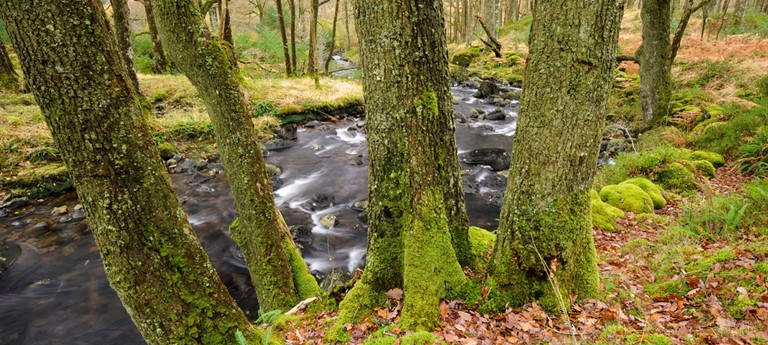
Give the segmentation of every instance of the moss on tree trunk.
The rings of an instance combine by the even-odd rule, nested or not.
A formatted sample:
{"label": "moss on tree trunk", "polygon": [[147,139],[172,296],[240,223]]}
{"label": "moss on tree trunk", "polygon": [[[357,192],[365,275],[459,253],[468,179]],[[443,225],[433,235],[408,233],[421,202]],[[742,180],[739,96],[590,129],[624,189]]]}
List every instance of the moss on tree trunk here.
{"label": "moss on tree trunk", "polygon": [[15,71],[9,56],[5,47],[4,43],[0,41],[0,90],[17,90],[19,86],[18,76]]}
{"label": "moss on tree trunk", "polygon": [[396,0],[392,1],[358,0],[355,6],[356,23],[366,23],[357,26],[363,65],[370,161],[369,182],[369,228],[367,262],[362,278],[341,304],[341,322],[352,319],[381,300],[383,293],[393,288],[404,288],[403,325],[412,329],[426,329],[435,325],[439,315],[438,302],[466,282],[459,261],[470,262],[471,248],[468,236],[468,222],[464,204],[454,132],[452,98],[449,87],[448,64],[441,1]]}
{"label": "moss on tree trunk", "polygon": [[537,299],[550,310],[556,310],[569,305],[569,295],[594,296],[598,290],[599,275],[592,233],[589,190],[595,170],[609,90],[613,73],[620,22],[623,10],[623,0],[575,1],[540,0],[536,2],[530,40],[530,48],[513,155],[493,259],[492,280],[503,301],[518,305]]}
{"label": "moss on tree trunk", "polygon": [[113,11],[114,31],[122,62],[123,62],[131,82],[136,90],[140,90],[138,80],[133,61],[133,53],[131,36],[130,31],[130,14],[127,0],[111,0]]}
{"label": "moss on tree trunk", "polygon": [[154,14],[154,10],[152,4],[152,0],[143,0],[147,21],[152,43],[154,56],[153,62],[153,72],[157,74],[162,74],[168,71],[168,62],[159,36]]}
{"label": "moss on tree trunk", "polygon": [[[287,309],[295,305],[298,296],[292,273],[288,251],[283,245],[284,238],[288,233],[286,224],[275,206],[271,183],[256,135],[250,113],[240,88],[237,76],[232,70],[226,51],[218,40],[211,35],[199,14],[196,1],[186,0],[154,0],[160,36],[172,59],[179,68],[190,80],[202,97],[210,115],[223,164],[233,192],[240,225],[232,228],[231,236],[239,245],[244,255],[260,305],[264,310]],[[319,292],[319,288],[315,282],[311,288]]]}
{"label": "moss on tree trunk", "polygon": [[18,0],[0,1],[0,16],[6,24],[33,92],[76,187],[101,253],[107,277],[145,340],[150,344],[233,344],[238,329],[253,341],[263,342],[263,338],[239,309],[214,270],[188,222],[166,173],[139,102],[122,63],[100,2],[50,0],[33,2]]}
{"label": "moss on tree trunk", "polygon": [[638,56],[640,63],[640,83],[639,90],[644,122],[651,125],[656,125],[663,122],[669,114],[669,105],[671,98],[671,57],[670,34],[670,0],[643,0],[642,5],[641,16],[643,25],[642,34],[642,48]]}

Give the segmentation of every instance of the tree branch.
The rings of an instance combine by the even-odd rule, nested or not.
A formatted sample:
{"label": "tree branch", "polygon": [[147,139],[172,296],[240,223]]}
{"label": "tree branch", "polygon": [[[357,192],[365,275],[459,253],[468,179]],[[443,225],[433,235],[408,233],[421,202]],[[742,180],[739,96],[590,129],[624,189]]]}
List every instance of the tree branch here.
{"label": "tree branch", "polygon": [[[688,6],[688,10],[684,12],[681,18],[677,28],[671,44],[670,65],[671,66],[675,59],[678,51],[686,28],[689,20],[693,13],[694,13],[711,1],[712,0],[702,0],[695,6]],[[689,4],[692,4],[693,0],[687,0]]]}
{"label": "tree branch", "polygon": [[488,29],[483,21],[480,16],[476,16],[476,18],[485,32],[491,43],[485,41],[481,39],[482,42],[491,49],[492,49],[494,53],[497,58],[501,58],[502,56],[500,51],[502,46],[500,42],[496,39]]}
{"label": "tree branch", "polygon": [[201,1],[200,11],[201,15],[205,15],[211,8],[212,6],[218,2],[218,0],[203,0],[205,1]]}

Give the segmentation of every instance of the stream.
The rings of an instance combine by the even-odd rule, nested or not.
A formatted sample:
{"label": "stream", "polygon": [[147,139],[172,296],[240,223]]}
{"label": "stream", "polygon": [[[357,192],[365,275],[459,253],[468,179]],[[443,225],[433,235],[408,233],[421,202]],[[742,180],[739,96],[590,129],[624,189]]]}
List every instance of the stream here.
{"label": "stream", "polygon": [[[141,337],[106,279],[99,253],[73,191],[17,207],[0,210],[0,258],[5,263],[0,268],[0,344],[144,344]],[[274,179],[276,202],[294,236],[311,271],[320,278],[334,270],[353,272],[364,265],[367,229],[361,201],[367,198],[367,148],[364,120],[348,117],[336,122],[311,121],[298,129],[296,141],[267,152],[266,161],[282,169]],[[488,229],[496,229],[506,180],[497,166],[508,165],[517,115],[517,101],[511,96],[505,100],[499,97],[476,98],[478,84],[452,87],[457,115],[456,134],[462,168],[470,224]],[[250,318],[255,318],[258,307],[248,273],[232,240],[228,237],[227,228],[236,215],[232,195],[224,174],[211,174],[222,168],[218,162],[198,162],[184,166],[183,162],[170,177],[191,223],[213,264],[232,295]],[[519,93],[519,89],[502,87],[501,93]]]}

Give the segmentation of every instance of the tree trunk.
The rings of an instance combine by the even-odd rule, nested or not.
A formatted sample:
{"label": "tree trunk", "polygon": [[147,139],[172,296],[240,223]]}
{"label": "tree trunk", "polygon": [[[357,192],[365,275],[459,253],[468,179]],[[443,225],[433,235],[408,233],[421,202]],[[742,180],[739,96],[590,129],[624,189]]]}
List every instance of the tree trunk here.
{"label": "tree trunk", "polygon": [[145,340],[150,344],[181,344],[236,343],[235,334],[239,329],[252,341],[261,343],[263,339],[239,309],[214,270],[188,222],[166,173],[134,89],[122,62],[100,1],[43,1],[9,0],[0,2],[0,14],[16,47],[26,76],[71,176],[87,215],[90,227],[101,253],[106,275]]}
{"label": "tree trunk", "polygon": [[290,9],[291,19],[290,33],[291,39],[291,62],[293,75],[297,75],[297,61],[296,54],[297,56],[296,47],[296,13],[295,0],[288,0]]}
{"label": "tree trunk", "polygon": [[237,59],[234,48],[233,37],[231,26],[231,17],[229,7],[229,0],[219,0],[219,12],[220,16],[218,37],[221,42],[223,42],[223,46],[230,61],[230,67],[234,71],[239,71]]}
{"label": "tree trunk", "polygon": [[670,36],[670,0],[643,0],[641,14],[642,24],[642,36],[643,40],[641,52],[637,54],[640,64],[640,83],[639,90],[644,122],[652,126],[663,122],[669,114],[669,105],[671,98],[671,70],[670,59],[671,55]]}
{"label": "tree trunk", "polygon": [[[230,229],[230,234],[242,249],[260,305],[263,310],[270,310],[290,308],[297,302],[297,297],[305,297],[305,292],[317,293],[318,287],[311,275],[309,280],[299,279],[310,274],[302,259],[291,267],[289,257],[298,252],[290,240],[286,224],[275,206],[271,184],[252,121],[236,75],[230,68],[226,53],[218,41],[199,28],[204,28],[194,1],[154,0],[161,38],[174,62],[198,90],[211,118],[218,147],[234,197],[239,221]],[[311,286],[302,286],[301,282],[308,282]]]}
{"label": "tree trunk", "polygon": [[463,4],[464,24],[465,24],[464,29],[464,40],[467,45],[471,45],[472,37],[474,29],[474,21],[471,20],[472,16],[470,5],[470,0],[463,0]]}
{"label": "tree trunk", "polygon": [[346,37],[346,51],[349,51],[351,48],[351,40],[349,24],[349,19],[348,2],[351,0],[344,0],[344,21]]}
{"label": "tree trunk", "polygon": [[486,30],[494,37],[498,36],[499,19],[500,9],[500,0],[484,0],[483,15],[482,17],[485,24]]}
{"label": "tree trunk", "polygon": [[324,71],[326,75],[329,75],[329,69],[330,63],[332,59],[335,48],[336,33],[337,23],[339,8],[339,0],[336,0],[332,25],[332,30],[330,50],[328,52],[324,66]]}
{"label": "tree trunk", "polygon": [[289,51],[288,41],[286,33],[285,23],[282,6],[282,0],[275,0],[277,13],[279,24],[284,56],[286,72],[287,77],[293,75],[292,70],[291,57]]}
{"label": "tree trunk", "polygon": [[317,73],[318,51],[317,34],[318,20],[319,4],[319,0],[310,0],[310,27],[309,38],[310,42],[308,56],[308,74],[311,76],[315,76]]}
{"label": "tree trunk", "polygon": [[154,57],[153,72],[157,74],[164,74],[168,69],[168,62],[158,34],[156,22],[154,16],[154,11],[152,5],[152,0],[143,0],[144,6],[153,47]]}
{"label": "tree trunk", "polygon": [[[493,259],[492,277],[504,301],[518,306],[538,298],[545,309],[562,311],[569,306],[569,296],[594,297],[599,291],[599,274],[591,224],[590,190],[597,160],[609,91],[613,77],[619,30],[623,12],[623,0],[587,0],[563,2],[559,0],[538,0],[535,7],[530,39],[530,48],[513,155]],[[568,145],[564,145],[553,138],[568,138]]]}
{"label": "tree trunk", "polygon": [[340,324],[366,311],[390,289],[400,287],[404,289],[403,326],[409,329],[431,329],[439,319],[439,299],[452,296],[466,281],[457,257],[469,258],[468,222],[464,204],[454,131],[452,98],[450,91],[442,2],[438,0],[358,0],[355,6],[355,18],[358,30],[364,74],[370,166],[369,179],[369,222],[367,262],[362,278],[349,293],[341,305]]}
{"label": "tree trunk", "polygon": [[747,1],[745,0],[736,0],[734,8],[734,16],[732,25],[735,27],[740,27],[742,23],[746,13],[747,5]]}
{"label": "tree trunk", "polygon": [[5,47],[4,43],[0,40],[0,90],[9,90],[14,91],[18,90],[19,86],[19,79],[8,54]]}
{"label": "tree trunk", "polygon": [[140,89],[133,61],[133,57],[132,42],[131,38],[129,17],[130,15],[127,0],[111,0],[113,11],[114,31],[122,62],[125,66],[131,82],[136,90],[140,92]]}
{"label": "tree trunk", "polygon": [[207,13],[210,21],[210,26],[213,32],[217,34],[218,34],[219,22],[218,7],[214,6],[211,6]]}

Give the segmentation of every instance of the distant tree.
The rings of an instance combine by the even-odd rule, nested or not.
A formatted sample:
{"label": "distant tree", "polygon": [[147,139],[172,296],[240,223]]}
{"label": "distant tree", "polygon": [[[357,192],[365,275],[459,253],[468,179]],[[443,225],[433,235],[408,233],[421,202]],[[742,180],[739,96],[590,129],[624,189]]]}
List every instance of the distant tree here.
{"label": "distant tree", "polygon": [[154,56],[152,69],[155,74],[162,74],[168,71],[169,66],[166,54],[162,46],[162,42],[160,40],[158,32],[152,4],[152,0],[137,0],[144,5],[150,35],[152,43]]}
{"label": "distant tree", "polygon": [[500,16],[500,4],[501,0],[484,0],[483,5],[483,21],[488,31],[488,35],[494,37],[498,36],[498,31]]}
{"label": "distant tree", "polygon": [[[318,15],[320,4],[320,0],[310,0],[310,8],[309,41],[308,64],[307,73],[312,76],[317,75],[318,55],[318,36],[317,32],[318,26]],[[328,1],[330,0],[323,0]]]}
{"label": "distant tree", "polygon": [[337,22],[339,10],[339,0],[336,0],[335,3],[334,15],[332,23],[332,30],[331,37],[330,48],[325,61],[324,67],[324,71],[327,76],[329,72],[330,63],[333,58],[333,54],[335,49],[336,31],[337,27]]}
{"label": "distant tree", "polygon": [[670,40],[671,15],[670,0],[642,0],[641,18],[643,25],[642,33],[643,43],[636,55],[640,65],[640,83],[639,90],[644,123],[654,126],[665,121],[670,112],[669,105],[671,99],[672,87],[671,68],[674,61],[686,28],[692,14],[707,4],[711,0],[703,0],[694,6],[692,0],[686,0],[686,5],[674,35]]}
{"label": "distant tree", "polygon": [[595,296],[599,289],[599,274],[592,232],[589,192],[596,166],[601,134],[604,126],[607,101],[615,66],[615,58],[624,0],[581,0],[575,1],[537,0],[533,14],[525,78],[513,154],[493,259],[491,277],[495,288],[501,295],[500,299],[513,305],[519,305],[538,299],[546,309],[558,310],[569,305],[571,295],[586,297]]}
{"label": "distant tree", "polygon": [[111,0],[111,4],[113,11],[114,33],[117,40],[117,44],[121,55],[121,59],[126,68],[131,82],[136,89],[140,92],[140,89],[136,72],[134,65],[132,43],[130,29],[130,14],[127,0]]}
{"label": "distant tree", "polygon": [[19,86],[19,79],[18,75],[14,69],[13,65],[11,61],[8,53],[3,42],[0,39],[0,90],[18,90]]}
{"label": "distant tree", "polygon": [[91,230],[100,250],[107,277],[147,344],[189,344],[236,343],[235,334],[239,330],[251,341],[262,343],[264,338],[249,322],[228,293],[189,224],[163,165],[137,96],[122,62],[100,1],[20,0],[0,1],[0,15],[6,24],[28,81],[76,187],[79,199],[85,209]]}
{"label": "distant tree", "polygon": [[289,52],[288,38],[287,37],[284,17],[282,4],[282,0],[275,0],[280,31],[283,50],[286,72],[287,77],[293,75],[292,69],[291,56]]}
{"label": "distant tree", "polygon": [[382,301],[386,292],[394,287],[404,290],[403,326],[412,329],[431,329],[439,319],[439,299],[456,295],[466,282],[460,263],[467,263],[471,257],[471,247],[468,237],[468,220],[465,208],[454,133],[452,97],[450,91],[442,0],[358,0],[355,5],[355,19],[361,51],[367,117],[366,122],[370,160],[369,185],[369,223],[367,261],[362,277],[341,303],[340,323],[352,320]]}
{"label": "distant tree", "polygon": [[291,21],[290,29],[291,59],[292,71],[294,75],[298,74],[297,67],[297,61],[296,54],[297,56],[296,43],[296,20],[297,22],[296,15],[297,15],[296,10],[295,0],[288,0],[289,2]]}
{"label": "distant tree", "polygon": [[239,80],[232,68],[220,41],[211,37],[199,14],[198,2],[192,0],[154,0],[160,35],[163,42],[176,66],[185,74],[199,92],[209,113],[222,161],[234,196],[238,219],[231,229],[230,234],[240,247],[244,255],[261,308],[265,310],[285,309],[292,307],[299,298],[306,298],[320,291],[316,281],[309,274],[308,269],[292,241],[286,225],[275,204],[270,180],[248,107],[240,88]]}

